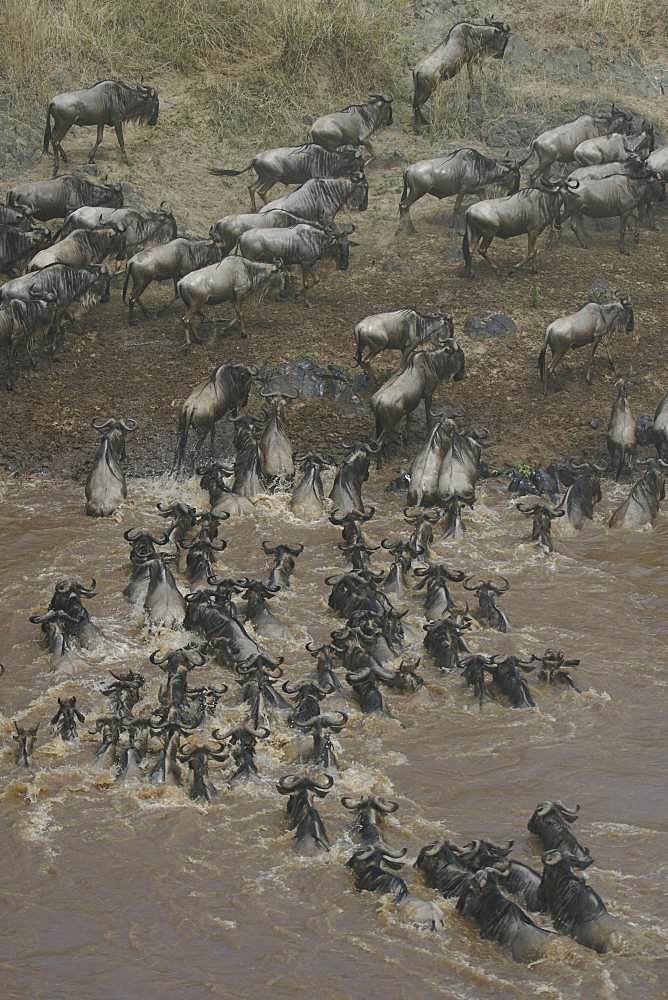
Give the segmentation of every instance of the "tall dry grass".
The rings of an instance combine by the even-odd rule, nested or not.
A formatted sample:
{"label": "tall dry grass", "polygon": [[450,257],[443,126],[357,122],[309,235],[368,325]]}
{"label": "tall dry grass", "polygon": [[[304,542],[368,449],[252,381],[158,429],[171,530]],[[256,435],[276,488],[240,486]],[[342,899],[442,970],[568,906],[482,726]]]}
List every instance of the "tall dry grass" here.
{"label": "tall dry grass", "polygon": [[27,98],[42,102],[56,91],[110,77],[133,78],[172,71],[208,71],[234,89],[241,73],[253,85],[253,76],[274,86],[274,97],[305,98],[317,88],[354,93],[360,88],[389,84],[405,73],[397,29],[410,10],[409,0],[2,0],[0,7],[0,78]]}

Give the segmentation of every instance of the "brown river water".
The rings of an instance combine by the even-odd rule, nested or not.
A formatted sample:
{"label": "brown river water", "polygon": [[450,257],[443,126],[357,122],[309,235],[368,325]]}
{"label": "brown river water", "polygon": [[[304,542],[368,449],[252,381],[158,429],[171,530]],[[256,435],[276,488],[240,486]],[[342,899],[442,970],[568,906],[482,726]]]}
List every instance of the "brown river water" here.
{"label": "brown river water", "polygon": [[[190,636],[168,630],[153,635],[122,598],[129,563],[122,531],[131,526],[162,527],[154,503],[177,497],[202,507],[205,500],[194,480],[178,485],[166,479],[129,481],[130,499],[116,518],[98,521],[83,516],[83,487],[37,479],[0,485],[0,575],[4,605],[0,659],[8,669],[0,680],[2,897],[4,930],[0,940],[0,994],[4,1000],[185,1000],[322,997],[333,1000],[401,998],[514,998],[534,995],[567,1000],[664,997],[668,989],[666,655],[668,636],[668,519],[662,514],[654,531],[609,532],[604,519],[629,487],[606,484],[596,522],[577,535],[555,522],[556,553],[545,557],[528,543],[529,521],[517,513],[501,481],[483,483],[463,541],[437,543],[434,556],[476,574],[504,573],[513,587],[500,601],[513,626],[509,635],[479,630],[469,636],[471,650],[531,654],[556,646],[583,662],[572,671],[582,694],[529,681],[539,707],[522,711],[487,702],[481,712],[459,676],[445,676],[423,655],[424,690],[414,695],[387,697],[392,717],[363,717],[350,702],[351,721],[338,737],[340,770],[334,789],[319,807],[333,845],[330,853],[311,859],[296,855],[275,780],[291,770],[297,745],[293,731],[280,723],[257,755],[262,783],[226,789],[226,765],[211,763],[211,777],[221,794],[214,804],[193,803],[184,789],[151,786],[147,779],[115,784],[112,771],[96,762],[88,724],[108,709],[100,690],[109,669],[140,669],[148,679],[137,715],[154,705],[161,672],[147,662],[149,653],[182,645]],[[370,789],[400,801],[400,810],[386,822],[386,841],[414,858],[420,846],[445,835],[460,843],[479,837],[515,841],[514,856],[540,868],[540,847],[525,826],[537,803],[548,798],[582,806],[575,832],[596,858],[587,877],[630,930],[621,953],[599,956],[560,936],[546,959],[529,967],[516,964],[443,901],[445,927],[439,934],[415,930],[378,895],[355,892],[345,861],[351,852],[350,819],[338,798]],[[285,656],[286,677],[301,677],[313,666],[303,644],[323,640],[342,622],[327,608],[324,577],[343,568],[339,532],[326,521],[305,526],[290,515],[285,495],[260,500],[255,521],[228,522],[221,531],[229,543],[219,562],[224,575],[258,575],[266,566],[260,540],[304,542],[292,588],[271,603],[286,635],[263,646]],[[98,597],[85,602],[104,635],[97,648],[64,661],[55,673],[27,616],[45,609],[58,578],[97,579]],[[373,473],[364,495],[379,511],[365,531],[372,543],[403,530],[402,497],[384,492],[385,477]],[[87,719],[75,744],[63,744],[47,724],[65,694],[75,694]],[[196,671],[192,684],[225,679],[230,685],[217,710],[216,724],[224,729],[244,715],[230,671],[208,666]],[[42,723],[30,771],[14,766],[11,720]],[[410,607],[411,651],[420,652],[423,619],[419,592],[400,606]],[[412,892],[427,899],[438,899],[409,864],[402,872]]]}

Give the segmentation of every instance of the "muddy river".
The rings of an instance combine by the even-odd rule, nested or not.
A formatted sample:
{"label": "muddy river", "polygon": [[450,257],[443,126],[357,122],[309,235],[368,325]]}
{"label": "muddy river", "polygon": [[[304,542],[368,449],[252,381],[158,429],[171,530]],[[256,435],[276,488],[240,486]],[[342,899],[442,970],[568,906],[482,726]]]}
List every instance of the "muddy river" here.
{"label": "muddy river", "polygon": [[[582,694],[529,680],[538,708],[515,710],[493,702],[480,709],[459,675],[441,675],[427,654],[422,659],[425,687],[416,694],[387,696],[391,717],[363,717],[350,700],[350,722],[337,738],[340,768],[334,789],[319,806],[333,849],[313,860],[296,855],[275,780],[292,769],[298,746],[294,731],[279,723],[256,756],[262,782],[226,788],[227,765],[212,763],[210,776],[221,793],[213,805],[192,802],[184,789],[152,785],[147,779],[120,782],[96,760],[89,724],[109,709],[101,690],[110,669],[140,669],[148,680],[135,714],[146,714],[154,704],[162,673],[147,661],[152,650],[174,648],[195,637],[165,630],[153,634],[123,599],[129,552],[121,532],[132,526],[162,527],[154,503],[172,497],[205,506],[196,481],[176,485],[168,479],[130,481],[130,499],[117,517],[99,522],[84,516],[82,487],[37,479],[0,487],[0,566],[3,618],[0,658],[7,670],[0,680],[2,893],[4,925],[0,946],[2,1000],[185,1000],[322,997],[331,1000],[540,997],[574,1000],[664,997],[668,988],[668,917],[665,904],[668,836],[666,708],[668,620],[668,518],[662,515],[654,531],[610,533],[604,519],[628,488],[606,485],[596,521],[577,535],[555,521],[556,553],[545,557],[527,542],[530,523],[515,511],[501,481],[483,483],[463,541],[436,543],[434,556],[474,574],[505,573],[513,586],[501,600],[513,626],[507,636],[481,629],[469,634],[471,650],[536,654],[555,646],[583,662],[572,671]],[[386,841],[414,858],[420,846],[445,835],[461,844],[477,837],[515,841],[515,857],[540,868],[540,846],[525,827],[537,802],[551,798],[582,806],[575,832],[596,858],[587,875],[612,911],[631,928],[621,953],[599,956],[560,936],[546,959],[529,967],[516,964],[443,901],[445,928],[436,934],[413,929],[379,896],[355,891],[346,861],[354,844],[340,796],[366,790],[398,800],[401,809],[387,820]],[[221,530],[229,545],[219,562],[223,575],[257,576],[266,568],[261,539],[304,543],[291,589],[271,603],[286,632],[265,647],[285,657],[286,678],[302,677],[313,668],[304,643],[323,640],[342,623],[327,607],[324,577],[343,568],[339,532],[326,521],[305,526],[290,515],[285,495],[259,500],[256,520],[230,522]],[[97,580],[98,596],[86,603],[103,636],[95,649],[65,659],[54,673],[29,615],[45,610],[57,579]],[[379,509],[366,531],[373,544],[404,529],[401,497],[385,492],[383,477],[373,473],[364,496]],[[75,693],[86,719],[77,742],[65,745],[48,727],[59,697]],[[205,665],[191,683],[226,680],[230,687],[217,709],[215,724],[224,729],[245,716],[231,672]],[[14,766],[12,721],[41,724],[31,769]],[[406,652],[422,653],[421,591],[404,601],[412,636]],[[402,873],[417,896],[439,899],[409,864]],[[387,565],[386,552],[374,555],[377,566]]]}

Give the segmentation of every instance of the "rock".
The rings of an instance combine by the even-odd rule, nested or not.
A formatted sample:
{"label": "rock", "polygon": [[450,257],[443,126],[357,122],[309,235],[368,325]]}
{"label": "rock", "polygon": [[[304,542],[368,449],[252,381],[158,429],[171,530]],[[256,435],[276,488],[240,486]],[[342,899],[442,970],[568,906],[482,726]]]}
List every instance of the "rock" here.
{"label": "rock", "polygon": [[401,265],[395,261],[386,261],[382,266],[382,271],[388,273],[401,273],[403,269]]}
{"label": "rock", "polygon": [[600,426],[600,420],[596,419],[592,419],[590,422],[590,427],[594,430],[598,430]]}
{"label": "rock", "polygon": [[614,298],[614,292],[607,280],[600,278],[596,278],[586,293],[586,301],[601,303],[608,301]]}
{"label": "rock", "polygon": [[296,392],[299,397],[316,397],[340,400],[351,403],[359,403],[357,391],[365,387],[365,376],[361,375],[353,378],[349,372],[334,364],[322,365],[310,358],[306,357],[273,365],[265,365],[260,368],[258,378],[263,384],[263,392],[279,391]]}
{"label": "rock", "polygon": [[502,313],[496,313],[483,316],[471,316],[466,319],[464,325],[464,333],[474,339],[490,339],[507,336],[517,333],[517,327],[511,317]]}

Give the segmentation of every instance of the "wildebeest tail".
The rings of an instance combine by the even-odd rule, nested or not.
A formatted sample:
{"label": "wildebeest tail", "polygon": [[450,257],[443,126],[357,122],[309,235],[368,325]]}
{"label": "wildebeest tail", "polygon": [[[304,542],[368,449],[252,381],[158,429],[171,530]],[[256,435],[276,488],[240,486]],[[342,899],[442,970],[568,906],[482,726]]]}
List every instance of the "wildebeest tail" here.
{"label": "wildebeest tail", "polygon": [[46,122],[43,141],[43,153],[48,153],[51,140],[51,113],[52,105],[50,102],[47,108]]}
{"label": "wildebeest tail", "polygon": [[218,176],[238,176],[249,171],[252,167],[252,163],[245,168],[241,170],[222,168],[209,168],[208,172],[213,175]]}
{"label": "wildebeest tail", "polygon": [[534,153],[534,140],[532,140],[529,146],[528,152],[524,159],[517,161],[516,165],[518,169],[522,167],[527,163]]}
{"label": "wildebeest tail", "polygon": [[362,348],[360,340],[360,333],[357,326],[354,329],[354,337],[356,345],[356,354],[354,359],[354,363],[358,366],[362,365],[361,364],[363,348]]}
{"label": "wildebeest tail", "polygon": [[129,282],[131,274],[132,264],[133,263],[129,262],[126,268],[125,278],[123,288],[122,294],[122,298],[124,303],[126,302],[126,295]]}

